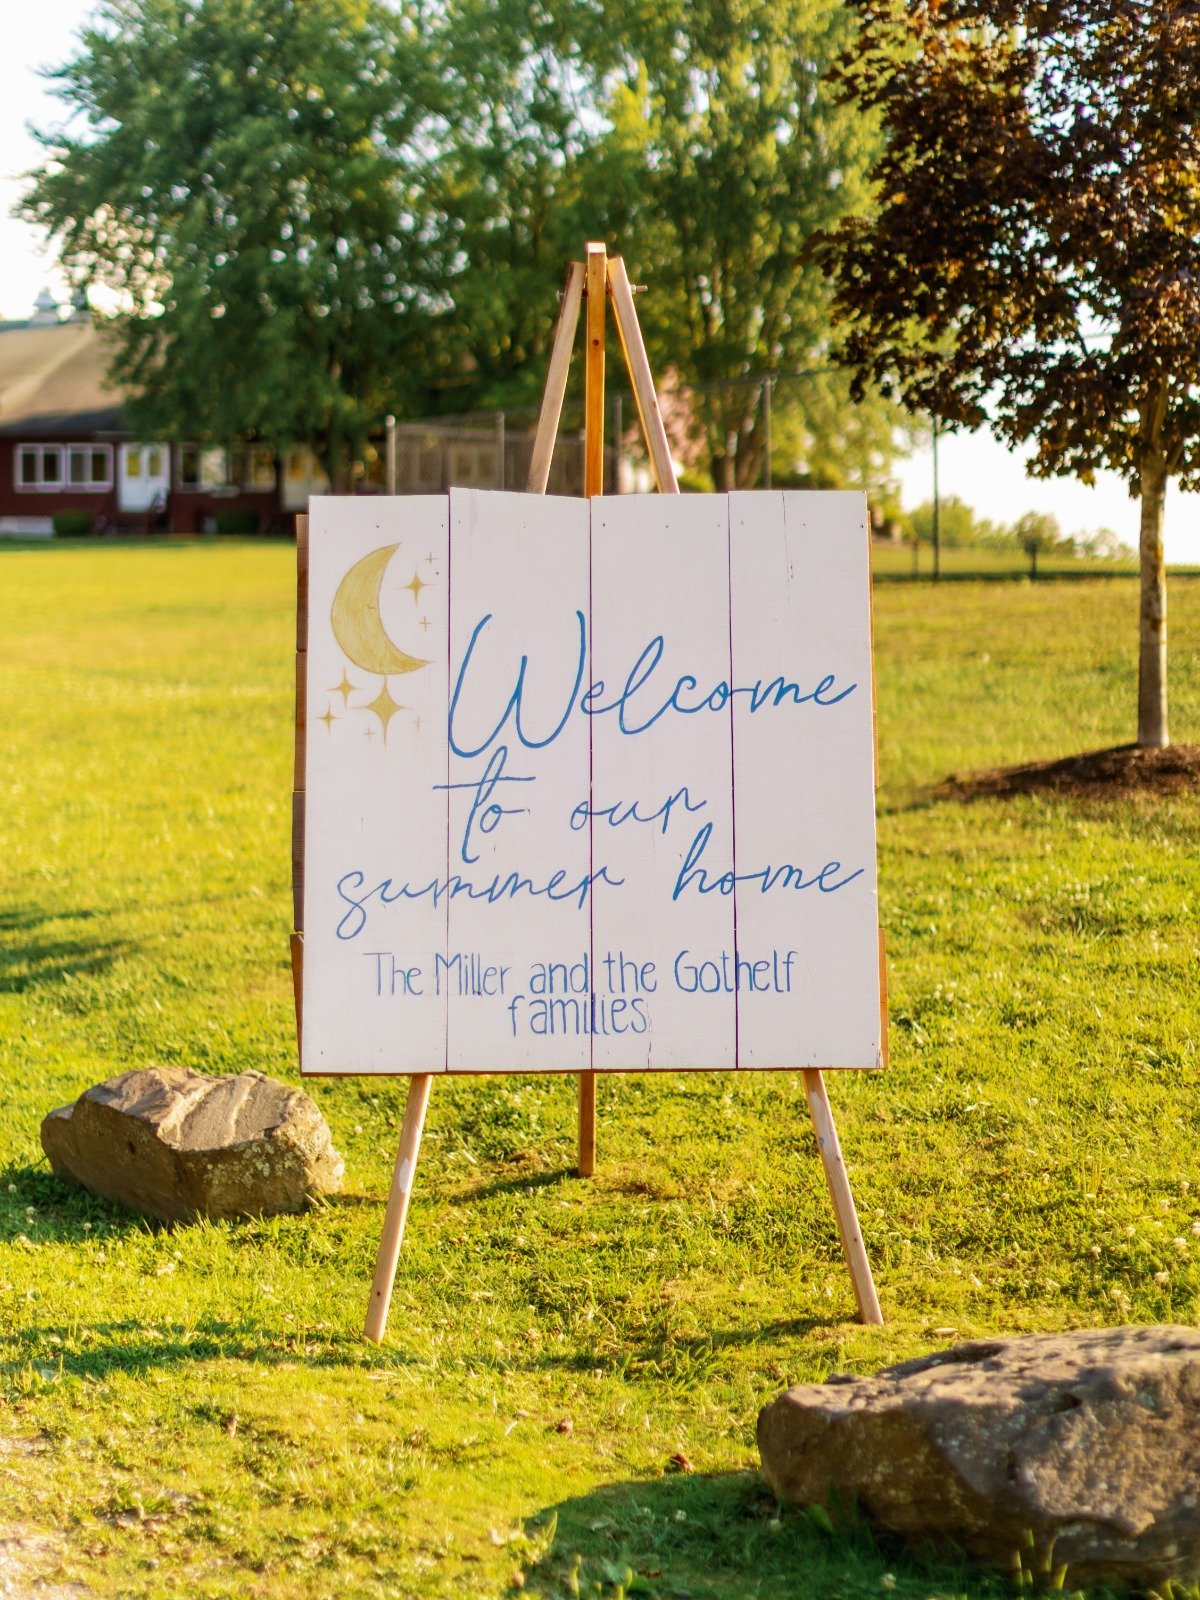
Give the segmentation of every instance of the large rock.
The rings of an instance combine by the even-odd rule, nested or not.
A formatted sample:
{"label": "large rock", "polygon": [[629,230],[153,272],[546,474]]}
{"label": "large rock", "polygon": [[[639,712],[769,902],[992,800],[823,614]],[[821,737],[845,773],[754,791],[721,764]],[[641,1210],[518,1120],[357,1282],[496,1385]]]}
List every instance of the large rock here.
{"label": "large rock", "polygon": [[1048,1572],[1065,1565],[1068,1590],[1094,1583],[1149,1589],[1173,1578],[1189,1584],[1200,1575],[1200,1331],[1182,1326],[1076,1331],[967,1345],[891,1367],[867,1378],[835,1377],[820,1385],[797,1386],[763,1408],[757,1425],[764,1472],[779,1499],[797,1504],[859,1505],[875,1524],[902,1537],[914,1548],[954,1544],[990,1564]]}
{"label": "large rock", "polygon": [[131,1071],[86,1090],[73,1105],[50,1112],[41,1125],[41,1142],[54,1171],[108,1198],[164,1221],[257,1216],[301,1209],[309,1197],[340,1190],[344,1163],[332,1146],[328,1126],[309,1096],[254,1071],[216,1079],[187,1068],[167,1067]]}

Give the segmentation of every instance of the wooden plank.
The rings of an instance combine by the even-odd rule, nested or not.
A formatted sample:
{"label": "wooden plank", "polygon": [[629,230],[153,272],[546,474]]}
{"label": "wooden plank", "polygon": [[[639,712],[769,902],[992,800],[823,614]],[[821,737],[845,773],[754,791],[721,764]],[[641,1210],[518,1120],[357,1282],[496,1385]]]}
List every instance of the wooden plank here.
{"label": "wooden plank", "polygon": [[880,1012],[881,1064],[885,1069],[889,1064],[889,1014],[886,946],[886,934],[881,926],[878,932]]}
{"label": "wooden plank", "polygon": [[305,789],[307,713],[307,651],[297,651],[295,661],[294,707],[295,714],[293,789],[300,790]]}
{"label": "wooden plank", "polygon": [[586,323],[584,493],[587,497],[604,494],[605,311],[607,294],[606,253],[603,243],[588,242],[586,249],[587,314]]}
{"label": "wooden plank", "polygon": [[585,275],[583,263],[573,262],[568,268],[562,292],[561,306],[554,332],[547,376],[532,453],[526,492],[540,494],[546,493],[567,383],[570,362],[578,325]]}
{"label": "wooden plank", "polygon": [[732,894],[701,891],[696,874],[680,883],[688,859],[698,853],[713,885],[731,868],[733,855],[730,700],[691,713],[671,706],[677,690],[681,705],[699,707],[715,685],[729,682],[728,507],[723,496],[608,496],[593,502],[592,641],[592,862],[624,884],[593,902],[593,964],[597,994],[593,1065],[609,1070],[733,1068],[736,1061],[735,997],[730,983],[736,945]]}
{"label": "wooden plank", "polygon": [[297,631],[296,648],[298,652],[307,651],[309,549],[309,518],[306,513],[296,516],[297,598]]}
{"label": "wooden plank", "polygon": [[861,1320],[868,1325],[882,1325],[884,1320],[880,1309],[832,1114],[822,1074],[819,1070],[810,1069],[803,1072],[805,1089],[840,1237],[849,1268]]}
{"label": "wooden plank", "polygon": [[755,491],[730,495],[730,625],[733,684],[762,686],[756,694],[738,693],[734,708],[736,908],[738,943],[738,1061],[740,1067],[876,1068],[882,1066],[874,809],[873,702],[869,637],[869,574],[864,536],[865,498],[859,493]]}
{"label": "wooden plank", "polygon": [[364,1332],[365,1338],[378,1344],[384,1336],[416,1167],[432,1081],[432,1074],[415,1074],[411,1080],[402,1125],[399,1146],[388,1197]]}
{"label": "wooden plank", "polygon": [[[879,788],[879,754],[878,701],[873,672],[875,632],[874,627],[874,578],[870,520],[868,514],[866,532],[870,580],[870,630],[872,669],[872,701],[873,707],[872,730],[875,790]],[[886,939],[884,928],[880,926],[878,930],[881,1056],[882,1066],[886,1069],[889,1064],[889,1014]]]}
{"label": "wooden plank", "polygon": [[613,301],[614,315],[642,429],[649,453],[656,486],[660,493],[679,494],[679,488],[648,359],[636,313],[632,291],[623,259],[615,256],[607,263],[607,275]]}
{"label": "wooden plank", "polygon": [[[874,581],[872,539],[869,512],[869,508],[864,531],[867,547],[868,589],[869,631],[872,665],[874,660]],[[872,729],[872,746],[874,766],[874,787],[877,793],[879,785],[879,758],[878,703],[872,676],[872,702],[873,706]]]}
{"label": "wooden plank", "polygon": [[296,932],[302,932],[304,925],[304,901],[303,892],[304,870],[306,794],[304,790],[292,790],[292,826],[291,830],[292,862],[293,927]]}
{"label": "wooden plank", "polygon": [[471,886],[450,897],[447,948],[449,998],[447,1066],[456,1071],[562,1071],[590,1067],[588,952],[590,916],[588,831],[568,825],[573,811],[588,795],[588,720],[574,708],[587,668],[585,656],[589,577],[587,501],[451,489],[453,569],[449,653],[454,677],[448,874]]}
{"label": "wooden plank", "polygon": [[321,498],[314,501],[310,551],[310,617],[308,663],[307,801],[303,885],[306,961],[302,1072],[420,1073],[445,1070],[446,1000],[438,984],[437,960],[445,951],[447,838],[446,751],[449,600],[449,507],[445,496]]}
{"label": "wooden plank", "polygon": [[[308,620],[308,515],[303,514],[296,516],[296,643],[294,761],[293,791],[303,790],[305,770],[307,685],[306,660]],[[293,921],[294,930],[290,942],[298,1053],[300,1048],[303,987],[303,942],[301,933],[303,914],[303,836],[302,821],[297,839],[295,798],[293,799],[292,858]]]}
{"label": "wooden plank", "polygon": [[[589,498],[604,493],[605,336],[605,314],[607,294],[606,250],[603,243],[589,242],[586,249],[586,265],[588,300],[585,383],[584,493]],[[580,1075],[578,1090],[578,1174],[585,1177],[594,1175],[596,1142],[596,1083],[594,1073],[590,1071]],[[589,960],[594,961],[594,954],[589,953]]]}
{"label": "wooden plank", "polygon": [[596,1163],[596,1113],[597,1095],[596,1072],[589,1071],[579,1074],[578,1095],[578,1148],[577,1173],[581,1178],[594,1176]]}
{"label": "wooden plank", "polygon": [[290,946],[293,986],[293,992],[298,1048],[301,1040],[302,1020],[303,965],[303,934],[295,931],[290,937]]}

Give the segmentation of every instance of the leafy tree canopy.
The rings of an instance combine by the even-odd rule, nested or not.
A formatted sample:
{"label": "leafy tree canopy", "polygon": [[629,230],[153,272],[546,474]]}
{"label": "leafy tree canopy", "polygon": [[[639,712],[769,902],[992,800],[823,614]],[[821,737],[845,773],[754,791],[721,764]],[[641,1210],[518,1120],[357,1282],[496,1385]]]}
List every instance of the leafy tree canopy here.
{"label": "leafy tree canopy", "polygon": [[1176,474],[1186,489],[1200,485],[1200,10],[1183,0],[1000,0],[856,0],[861,30],[840,74],[857,105],[881,120],[887,145],[875,169],[876,207],[834,230],[828,259],[850,359],[860,377],[951,424],[990,424],[1011,444],[1033,443],[1035,474],[1075,473],[1088,482],[1100,466],[1122,473],[1142,500],[1142,594],[1138,740],[1166,743],[1165,614],[1161,531],[1166,480]]}
{"label": "leafy tree canopy", "polygon": [[316,444],[335,483],[394,386],[408,286],[399,262],[416,250],[402,149],[416,129],[409,99],[397,89],[421,63],[411,22],[369,0],[105,0],[73,59],[53,76],[71,118],[65,129],[41,138],[47,156],[25,204],[25,214],[58,236],[65,268],[76,285],[104,284],[121,305],[116,375],[133,389],[133,422],[180,438],[299,440]]}
{"label": "leafy tree canopy", "polygon": [[[655,291],[639,308],[658,364],[696,387],[718,487],[759,481],[764,444],[761,411],[754,386],[720,381],[815,367],[828,361],[829,349],[828,292],[805,250],[811,236],[867,200],[866,175],[879,148],[874,120],[836,102],[823,77],[850,37],[850,23],[841,0],[665,0],[653,6],[625,0],[584,7],[572,0],[582,59],[599,83],[610,129],[606,145],[629,153],[636,186],[627,251]],[[800,389],[785,395],[785,403],[805,404]]]}
{"label": "leafy tree canopy", "polygon": [[687,386],[717,483],[761,482],[767,445],[758,374],[774,373],[776,461],[857,483],[865,474],[884,479],[901,444],[896,411],[872,396],[855,417],[855,439],[839,440],[846,380],[829,372],[829,292],[805,249],[812,234],[867,201],[866,173],[879,148],[873,120],[837,102],[823,76],[851,35],[843,0],[610,0],[305,0],[107,0],[56,81],[70,121],[43,139],[46,154],[25,208],[55,236],[75,285],[105,284],[123,307],[116,375],[135,393],[134,424],[177,437],[315,442],[337,483],[387,411],[410,415],[537,403],[564,265],[588,238],[604,238],[652,289],[638,304],[659,381]]}

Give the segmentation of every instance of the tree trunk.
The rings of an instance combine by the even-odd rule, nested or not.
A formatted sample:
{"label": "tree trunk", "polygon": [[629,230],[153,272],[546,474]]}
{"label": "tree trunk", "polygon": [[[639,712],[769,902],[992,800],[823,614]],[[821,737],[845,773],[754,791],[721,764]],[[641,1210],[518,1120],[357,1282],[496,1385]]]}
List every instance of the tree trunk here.
{"label": "tree trunk", "polygon": [[710,468],[715,492],[727,492],[735,488],[735,460],[731,452],[729,442],[727,438],[724,448],[712,451],[710,455]]}
{"label": "tree trunk", "polygon": [[1144,457],[1139,479],[1140,509],[1140,614],[1139,621],[1138,746],[1168,746],[1166,651],[1167,645],[1165,568],[1162,538],[1167,477],[1165,462],[1159,454]]}

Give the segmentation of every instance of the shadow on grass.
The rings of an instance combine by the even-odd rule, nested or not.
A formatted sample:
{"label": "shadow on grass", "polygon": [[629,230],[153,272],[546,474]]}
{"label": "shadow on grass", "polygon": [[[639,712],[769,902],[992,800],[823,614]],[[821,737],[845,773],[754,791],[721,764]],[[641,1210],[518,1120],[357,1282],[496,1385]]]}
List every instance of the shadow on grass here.
{"label": "shadow on grass", "polygon": [[11,1243],[21,1235],[31,1233],[31,1221],[26,1208],[36,1209],[36,1233],[39,1241],[80,1244],[102,1226],[107,1234],[156,1233],[166,1226],[98,1196],[82,1186],[58,1178],[46,1165],[33,1165],[11,1165],[0,1169],[0,1242]]}
{"label": "shadow on grass", "polygon": [[939,1594],[999,1595],[1007,1592],[1001,1580],[979,1572],[964,1561],[928,1565],[878,1541],[862,1518],[853,1512],[840,1517],[836,1529],[825,1512],[780,1507],[759,1472],[747,1471],[723,1474],[676,1474],[653,1480],[610,1484],[547,1508],[525,1526],[534,1551],[541,1551],[525,1574],[524,1592],[550,1600],[568,1597],[658,1596],[665,1600],[843,1600],[892,1593],[900,1600]]}
{"label": "shadow on grass", "polygon": [[215,1225],[232,1230],[254,1246],[261,1242],[256,1231],[265,1223],[292,1222],[300,1224],[324,1211],[368,1209],[382,1214],[384,1204],[377,1197],[353,1193],[322,1196],[301,1211],[266,1217],[246,1216],[209,1225],[202,1217],[189,1221],[161,1221],[99,1195],[81,1185],[59,1177],[44,1164],[0,1167],[0,1242],[9,1242],[32,1231],[27,1208],[36,1210],[35,1232],[39,1242],[78,1244],[96,1240],[100,1227],[108,1235],[186,1233],[188,1229]]}
{"label": "shadow on grass", "polygon": [[[96,1381],[115,1373],[140,1377],[175,1366],[215,1360],[238,1361],[258,1366],[303,1365],[307,1368],[378,1368],[380,1361],[359,1339],[335,1334],[315,1335],[302,1329],[293,1334],[267,1333],[258,1319],[246,1317],[232,1322],[203,1317],[189,1324],[146,1323],[132,1318],[108,1322],[34,1325],[0,1336],[0,1376],[19,1388],[23,1376],[32,1373],[46,1381],[63,1376]],[[386,1366],[409,1366],[410,1357],[391,1349]]]}
{"label": "shadow on grass", "polygon": [[531,1191],[557,1187],[566,1182],[578,1178],[574,1167],[546,1172],[531,1172],[509,1178],[485,1180],[473,1185],[468,1183],[443,1197],[451,1205],[474,1203],[496,1197],[526,1193]]}
{"label": "shadow on grass", "polygon": [[17,906],[0,912],[0,993],[21,993],[74,978],[99,975],[136,948],[131,942],[92,935],[46,935],[47,927],[64,923],[88,923],[99,914],[89,910],[44,912],[33,906]]}

